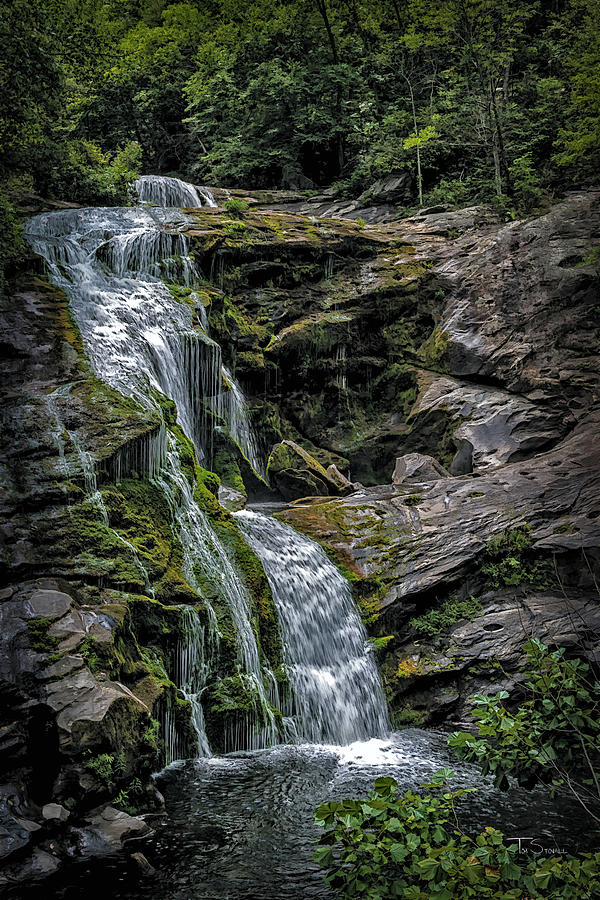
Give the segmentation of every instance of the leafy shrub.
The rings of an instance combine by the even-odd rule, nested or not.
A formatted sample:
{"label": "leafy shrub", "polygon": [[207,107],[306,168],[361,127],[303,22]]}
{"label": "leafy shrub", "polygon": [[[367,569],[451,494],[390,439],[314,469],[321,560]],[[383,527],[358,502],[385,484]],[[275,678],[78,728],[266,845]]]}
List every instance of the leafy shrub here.
{"label": "leafy shrub", "polygon": [[527,662],[524,670],[527,699],[519,698],[519,705],[512,711],[505,705],[510,695],[504,690],[492,697],[476,694],[474,715],[478,722],[479,736],[468,733],[452,733],[448,744],[465,760],[479,764],[483,774],[494,774],[498,788],[507,788],[509,774],[525,787],[531,787],[538,783],[564,784],[581,804],[600,821],[600,682],[591,675],[588,664],[579,659],[565,660],[564,649],[552,651],[539,640],[533,639],[524,646]]}
{"label": "leafy shrub", "polygon": [[98,145],[86,140],[71,142],[67,148],[62,177],[57,179],[54,190],[79,202],[93,204],[124,205],[129,202],[132,182],[140,175],[142,151],[137,142],[130,141],[112,154],[104,152]]}
{"label": "leafy shrub", "polygon": [[373,637],[369,638],[369,642],[373,650],[377,651],[384,650],[389,643],[394,640],[395,635],[387,635],[385,636],[377,637]]}
{"label": "leafy shrub", "polygon": [[111,801],[113,806],[131,815],[137,815],[145,805],[146,795],[142,783],[139,778],[134,778],[128,785],[126,789],[122,789],[116,797]]}
{"label": "leafy shrub", "polygon": [[531,153],[527,153],[515,159],[513,163],[509,168],[513,189],[513,199],[518,213],[525,213],[530,212],[541,205],[547,198],[547,193],[541,188],[539,176]]}
{"label": "leafy shrub", "polygon": [[237,235],[242,236],[247,234],[248,230],[247,226],[242,222],[236,221],[234,222],[228,222],[224,223],[223,227],[223,231],[227,234],[233,236]]}
{"label": "leafy shrub", "polygon": [[244,212],[248,210],[249,204],[244,200],[237,198],[230,198],[223,204],[223,208],[232,216],[236,218],[241,218]]}
{"label": "leafy shrub", "polygon": [[509,586],[517,586],[524,583],[533,584],[542,587],[546,583],[542,567],[536,563],[531,552],[532,542],[529,526],[524,525],[511,530],[507,530],[492,538],[487,543],[484,554],[486,560],[482,566],[482,571],[487,577],[488,584],[492,587],[497,588]]}
{"label": "leafy shrub", "polygon": [[474,789],[447,790],[446,784],[453,772],[444,768],[434,775],[421,795],[410,790],[400,795],[396,780],[386,777],[376,779],[373,790],[366,800],[347,799],[325,803],[316,810],[315,821],[325,829],[314,855],[315,860],[327,869],[325,880],[344,897],[365,900],[386,900],[391,897],[412,900],[465,900],[476,896],[512,900],[523,898],[592,898],[600,888],[600,853],[582,855],[579,859],[549,858],[539,861],[532,857],[524,866],[517,863],[517,845],[506,846],[501,832],[489,826],[473,839],[462,831],[457,820],[455,802]]}
{"label": "leafy shrub", "polygon": [[17,215],[13,202],[12,192],[9,184],[0,185],[0,293],[4,284],[5,273],[23,258],[25,247],[22,226]]}
{"label": "leafy shrub", "polygon": [[434,636],[450,626],[463,619],[473,619],[480,611],[481,607],[478,599],[472,596],[461,600],[456,597],[451,597],[446,600],[438,607],[432,608],[422,615],[411,620],[409,625],[417,631],[425,635]]}
{"label": "leafy shrub", "polygon": [[86,761],[84,764],[85,768],[89,769],[94,775],[105,787],[110,788],[114,782],[114,759],[109,753],[103,753]]}
{"label": "leafy shrub", "polygon": [[57,637],[47,634],[52,622],[47,619],[37,617],[28,620],[27,625],[29,637],[29,642],[32,649],[40,653],[50,653],[56,649],[59,642]]}

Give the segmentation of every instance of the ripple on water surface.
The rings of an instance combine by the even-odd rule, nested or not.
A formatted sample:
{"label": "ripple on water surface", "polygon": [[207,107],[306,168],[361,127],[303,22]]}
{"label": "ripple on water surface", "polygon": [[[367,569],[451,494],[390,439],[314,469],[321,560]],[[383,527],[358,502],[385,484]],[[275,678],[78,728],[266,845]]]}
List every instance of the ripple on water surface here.
{"label": "ripple on water surface", "polygon": [[154,823],[155,833],[129,849],[142,851],[157,870],[155,875],[145,879],[121,860],[108,860],[63,871],[49,894],[47,884],[40,891],[20,892],[22,900],[52,896],[64,900],[109,896],[118,900],[295,900],[332,897],[312,859],[313,846],[319,832],[312,819],[316,806],[329,799],[365,795],[378,775],[393,775],[404,789],[426,782],[433,772],[446,765],[455,768],[455,786],[477,786],[480,790],[464,802],[463,823],[475,831],[488,824],[503,828],[506,835],[541,837],[545,846],[561,846],[572,852],[585,848],[585,825],[577,808],[566,801],[549,801],[541,791],[525,792],[516,789],[500,795],[470,767],[457,767],[447,748],[444,734],[411,729],[392,736],[390,740],[359,741],[346,747],[304,745],[277,747],[266,750],[174,764],[161,775],[158,784],[166,799],[167,813]]}

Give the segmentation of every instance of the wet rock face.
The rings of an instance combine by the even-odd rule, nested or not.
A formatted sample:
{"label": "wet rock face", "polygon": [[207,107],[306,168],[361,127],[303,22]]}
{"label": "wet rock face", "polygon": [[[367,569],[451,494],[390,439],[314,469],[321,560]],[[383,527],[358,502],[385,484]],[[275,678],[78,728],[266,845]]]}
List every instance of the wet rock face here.
{"label": "wet rock face", "polygon": [[398,458],[395,465],[392,480],[393,485],[399,485],[407,483],[424,483],[438,480],[442,478],[448,477],[449,473],[433,457],[423,454],[412,453]]}
{"label": "wet rock face", "polygon": [[[522,644],[533,634],[595,659],[599,657],[597,616],[600,528],[600,456],[596,443],[600,425],[600,397],[597,269],[587,261],[600,227],[600,192],[592,191],[570,196],[544,217],[501,226],[478,210],[416,216],[398,226],[419,253],[428,254],[441,295],[436,327],[419,351],[423,364],[416,363],[416,398],[398,441],[398,468],[391,487],[369,487],[344,499],[300,503],[282,514],[283,519],[328,545],[359,579],[356,595],[380,609],[376,633],[396,635],[382,666],[398,723],[439,719],[462,711],[468,695],[497,677],[491,663],[500,659],[508,672],[519,668]],[[460,625],[460,605],[473,595],[481,601],[470,622]],[[496,545],[509,544],[522,528],[528,549],[495,554]],[[426,620],[427,630],[420,633],[412,623],[435,609],[450,610],[445,617]]]}
{"label": "wet rock face", "polygon": [[[96,819],[106,813],[91,813],[89,846],[81,844],[81,813],[115,790],[117,780],[125,784],[133,777],[148,778],[153,757],[141,736],[150,724],[150,708],[125,685],[108,679],[105,673],[93,674],[87,663],[85,639],[111,644],[117,624],[115,617],[83,606],[51,580],[4,588],[0,602],[0,691],[4,700],[0,714],[0,760],[6,782],[0,789],[0,820],[1,824],[0,857],[5,867],[0,875],[0,884],[9,885],[23,879],[43,878],[53,873],[76,845],[81,853],[97,854],[102,849],[95,845],[104,840],[105,852],[114,852],[128,832],[145,828],[144,823],[115,810],[114,822],[102,830]],[[98,770],[88,766],[100,757],[120,760],[114,783],[97,779]],[[60,840],[48,848],[57,833]]]}

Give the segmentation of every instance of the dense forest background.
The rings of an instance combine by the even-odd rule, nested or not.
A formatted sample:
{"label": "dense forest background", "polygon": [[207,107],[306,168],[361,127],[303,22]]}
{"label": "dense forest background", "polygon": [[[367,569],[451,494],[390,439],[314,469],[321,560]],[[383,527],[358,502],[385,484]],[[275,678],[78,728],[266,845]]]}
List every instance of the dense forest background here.
{"label": "dense forest background", "polygon": [[510,217],[539,207],[566,188],[591,181],[600,169],[600,0],[254,0],[208,0],[174,3],[161,0],[7,0],[0,27],[4,57],[0,63],[0,270],[13,265],[23,250],[17,209],[29,193],[92,204],[124,202],[129,181],[140,172],[183,174],[199,182],[234,187],[280,187],[311,191],[332,183],[341,196],[358,196],[381,174],[409,171],[415,180],[415,204],[494,202]]}

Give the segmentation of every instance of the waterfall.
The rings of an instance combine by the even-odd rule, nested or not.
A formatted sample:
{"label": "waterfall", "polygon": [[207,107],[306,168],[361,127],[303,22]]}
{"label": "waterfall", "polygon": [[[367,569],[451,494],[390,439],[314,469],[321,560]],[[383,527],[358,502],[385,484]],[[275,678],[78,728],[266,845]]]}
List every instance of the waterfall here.
{"label": "waterfall", "polygon": [[251,425],[250,416],[247,402],[242,390],[227,369],[223,366],[223,376],[228,389],[225,395],[223,415],[227,423],[230,433],[255,471],[266,479],[266,466],[264,455],[260,452],[257,440]]}
{"label": "waterfall", "polygon": [[209,756],[211,752],[205,729],[203,711],[200,698],[214,663],[219,642],[215,616],[212,607],[208,607],[210,612],[208,629],[204,629],[197,612],[193,607],[183,606],[181,610],[181,636],[176,649],[174,680],[192,707],[192,722],[198,738],[197,756]]}
{"label": "waterfall", "polygon": [[[168,452],[165,467],[158,480],[171,507],[173,517],[179,526],[179,535],[184,554],[183,573],[190,584],[202,595],[203,591],[199,572],[218,592],[223,602],[228,604],[236,634],[236,644],[238,652],[237,668],[246,688],[256,696],[255,708],[237,722],[237,732],[225,736],[225,745],[227,750],[248,749],[259,749],[277,742],[278,729],[271,703],[271,685],[275,679],[273,673],[261,664],[257,642],[250,618],[251,597],[247,587],[238,574],[223,543],[212,528],[205,514],[194,501],[192,488],[183,473],[173,444]],[[216,631],[216,615],[211,605],[204,600]],[[209,671],[217,651],[204,659]]]}
{"label": "waterfall", "polygon": [[385,735],[389,729],[386,704],[376,666],[347,582],[318,545],[285,524],[251,511],[240,511],[235,515],[246,540],[261,560],[271,587],[278,614],[287,667],[292,691],[292,703],[282,711],[288,716],[288,735],[309,741],[342,744]]}
{"label": "waterfall", "polygon": [[347,390],[347,377],[346,368],[347,348],[346,344],[341,344],[337,346],[336,353],[336,363],[338,371],[338,382],[339,388],[343,391]]}
{"label": "waterfall", "polygon": [[[162,421],[161,393],[176,402],[178,422],[197,447],[199,458],[211,461],[214,424],[224,423],[255,470],[264,470],[243,392],[223,364],[220,345],[195,325],[191,308],[177,299],[159,277],[168,271],[190,284],[196,276],[185,236],[178,230],[186,215],[178,210],[142,208],[80,209],[41,214],[29,222],[25,233],[34,250],[46,259],[51,280],[67,293],[93,373],[126,396],[131,396],[164,424],[150,434],[121,448],[108,468],[115,481],[134,471],[153,480],[164,492],[183,550],[182,573],[203,600],[208,619],[205,624],[192,607],[182,610],[182,629],[171,676],[192,707],[199,753],[209,753],[201,704],[202,691],[219,673],[218,617],[212,604],[227,605],[237,646],[236,677],[247,701],[228,718],[223,742],[226,750],[257,749],[275,744],[281,733],[274,707],[287,715],[287,733],[292,739],[341,743],[382,735],[388,729],[385,701],[366,637],[346,582],[318,546],[286,526],[251,512],[237,513],[237,521],[265,567],[277,606],[292,695],[280,698],[275,674],[263,665],[251,617],[252,598],[227,549],[195,501],[193,488],[182,471],[175,440]],[[65,434],[70,439],[87,494],[107,528],[110,524],[97,485],[96,460],[61,422],[55,397],[48,407],[56,422],[55,438],[61,471],[65,468]],[[185,752],[186,738],[179,733],[171,694],[163,702],[160,713],[169,761]],[[162,180],[162,202],[181,202],[183,195]],[[116,534],[144,570],[134,546]],[[147,200],[153,195],[156,179],[141,190]],[[206,582],[213,602],[206,599]],[[153,596],[145,573],[148,594]]]}
{"label": "waterfall", "polygon": [[[101,493],[98,488],[96,463],[91,453],[85,450],[77,434],[65,426],[57,402],[58,398],[67,396],[73,385],[67,384],[60,387],[45,397],[45,404],[49,414],[55,424],[53,435],[58,450],[60,475],[64,478],[74,478],[79,474],[76,469],[80,469],[83,480],[86,501],[94,507],[103,524],[113,535],[119,543],[126,547],[141,577],[148,596],[155,597],[149,580],[148,571],[141,559],[136,547],[122,536],[110,526],[109,517]],[[66,435],[74,449],[78,464],[77,468],[65,456],[66,447],[63,435]]]}
{"label": "waterfall", "polygon": [[334,260],[335,258],[333,252],[328,252],[324,264],[324,279],[329,280],[333,277],[334,271]]}
{"label": "waterfall", "polygon": [[177,178],[163,176],[149,175],[138,178],[134,183],[133,187],[140,201],[153,204],[160,207],[197,208],[204,206],[217,207],[214,197],[208,189],[201,187],[197,188]]}
{"label": "waterfall", "polygon": [[164,463],[167,444],[167,432],[163,422],[157,429],[125,443],[115,452],[109,461],[108,468],[111,480],[117,484],[134,472],[137,477],[151,479],[157,477]]}
{"label": "waterfall", "polygon": [[[52,281],[66,291],[94,373],[126,396],[131,396],[163,421],[159,391],[176,402],[179,424],[197,446],[199,458],[211,458],[215,417],[229,421],[246,455],[256,457],[243,393],[223,367],[220,346],[203,331],[195,329],[190,308],[176,299],[158,277],[163,253],[188,255],[184,236],[168,234],[163,230],[181,221],[179,215],[163,209],[158,216],[143,208],[69,210],[37,216],[28,223],[26,235],[34,250],[46,259]],[[108,467],[115,481],[134,470],[160,485],[169,504],[184,552],[183,574],[203,598],[203,578],[209,582],[230,610],[238,649],[237,671],[246,690],[252,693],[254,707],[238,717],[225,736],[226,749],[255,749],[275,743],[280,731],[270,702],[275,675],[262,667],[257,642],[250,619],[251,597],[223,545],[194,500],[192,487],[182,472],[174,440],[163,423],[154,433],[122,447]],[[205,598],[209,622],[206,627],[186,613],[186,632],[178,650],[175,677],[183,694],[191,701],[200,752],[208,752],[200,698],[207,676],[216,674],[218,659],[217,615]],[[97,482],[95,457],[59,422],[58,407],[49,400],[56,425],[55,434],[60,466],[65,466],[65,433],[72,442],[83,477],[88,501],[95,505],[103,522],[110,527]],[[168,698],[160,706],[168,760],[184,752],[185,739],[177,733],[175,713]],[[147,594],[154,596],[136,549],[115,532],[116,536],[134,555],[135,564],[144,571]]]}
{"label": "waterfall", "polygon": [[[178,219],[164,209],[164,222],[159,225],[147,209],[138,208],[72,210],[43,214],[30,220],[25,233],[34,250],[46,259],[52,280],[67,292],[95,374],[125,395],[134,397],[144,406],[163,416],[153,387],[176,402],[179,423],[196,446],[200,459],[212,464],[212,436],[216,418],[224,418],[251,464],[260,472],[265,472],[251,429],[243,392],[222,365],[221,347],[204,332],[195,328],[191,308],[177,300],[158,276],[164,275],[167,259],[162,254],[180,254],[168,264],[178,267],[180,279],[189,284],[195,273],[184,235],[163,230]],[[154,464],[156,453],[149,451],[148,461]]]}

